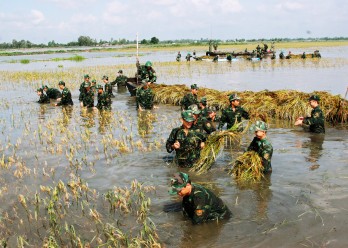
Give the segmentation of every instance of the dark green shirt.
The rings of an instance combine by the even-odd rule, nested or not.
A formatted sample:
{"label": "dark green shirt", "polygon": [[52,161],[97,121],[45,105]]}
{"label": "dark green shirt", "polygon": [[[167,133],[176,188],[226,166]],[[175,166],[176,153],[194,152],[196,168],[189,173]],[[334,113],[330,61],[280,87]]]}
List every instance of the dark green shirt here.
{"label": "dark green shirt", "polygon": [[228,218],[230,217],[231,213],[228,207],[224,204],[222,200],[218,197],[211,191],[207,189],[200,185],[192,184],[192,190],[190,195],[183,197],[183,203],[182,201],[183,209],[183,213],[191,219],[193,224],[199,224],[210,220],[214,220]]}
{"label": "dark green shirt", "polygon": [[181,101],[181,103],[182,109],[187,110],[190,105],[194,104],[198,105],[197,95],[192,94],[192,92],[191,92],[187,94],[186,94]]}
{"label": "dark green shirt", "polygon": [[111,110],[111,104],[112,102],[110,96],[106,92],[102,92],[104,93],[98,94],[98,99],[97,108],[100,110]]}
{"label": "dark green shirt", "polygon": [[230,129],[233,125],[241,122],[242,121],[242,117],[246,119],[249,119],[249,115],[247,111],[246,111],[241,107],[239,107],[239,106],[235,108],[235,111],[233,111],[232,106],[227,107],[229,108],[223,110],[221,118],[220,117],[219,129],[223,129],[222,128],[226,122],[227,124],[227,129]]}
{"label": "dark green shirt", "polygon": [[83,82],[80,84],[79,93],[80,91],[79,97],[79,101],[82,102],[84,97],[85,91],[86,93],[86,88],[83,86],[85,86],[85,82]]}
{"label": "dark green shirt", "polygon": [[117,85],[117,87],[125,87],[126,85],[127,80],[128,80],[127,76],[122,75],[118,75],[120,76],[117,76],[115,80],[112,83],[111,81],[111,85]]}
{"label": "dark green shirt", "polygon": [[92,89],[89,89],[91,90],[85,92],[83,98],[82,103],[83,101],[83,106],[86,107],[91,108],[89,107],[94,107],[94,93]]}
{"label": "dark green shirt", "polygon": [[178,140],[180,144],[180,148],[176,150],[176,155],[175,160],[179,167],[192,167],[197,160],[199,159],[201,150],[200,146],[201,142],[204,142],[206,138],[203,134],[194,130],[190,129],[186,135],[183,127],[181,126],[172,130],[166,143],[166,148],[168,153],[170,153],[174,150],[171,146]]}
{"label": "dark green shirt", "polygon": [[154,104],[154,94],[151,88],[144,89],[142,86],[141,88],[137,89],[136,94],[136,103],[137,109],[139,109],[139,105],[142,109],[152,109]]}
{"label": "dark green shirt", "polygon": [[47,95],[49,99],[56,99],[61,98],[62,94],[61,93],[58,89],[54,88],[48,88],[46,92],[46,96]]}
{"label": "dark green shirt", "polygon": [[42,104],[49,103],[50,103],[50,100],[48,96],[43,93],[42,93],[38,101],[38,103]]}
{"label": "dark green shirt", "polygon": [[151,67],[149,70],[145,65],[141,65],[138,63],[136,64],[137,68],[137,73],[140,80],[141,81],[152,82],[152,83],[156,82],[157,78],[155,70]]}
{"label": "dark green shirt", "polygon": [[112,91],[112,87],[111,83],[107,82],[108,83],[105,83],[104,91],[109,94],[109,96],[113,97],[114,96]]}
{"label": "dark green shirt", "polygon": [[264,172],[270,171],[272,168],[271,164],[271,160],[273,152],[273,148],[270,142],[265,138],[261,140],[256,137],[254,137],[247,150],[250,151],[255,151],[259,155],[262,160],[262,164],[264,168]]}
{"label": "dark green shirt", "polygon": [[65,106],[66,105],[73,105],[73,103],[70,90],[66,87],[65,87],[62,92],[62,96],[61,101],[57,103],[57,106],[61,106],[61,105]]}
{"label": "dark green shirt", "polygon": [[324,127],[325,118],[323,113],[321,109],[317,105],[311,112],[311,116],[309,117],[304,118],[303,123],[303,124],[308,125],[309,125],[309,131],[315,133],[325,133],[325,125]]}

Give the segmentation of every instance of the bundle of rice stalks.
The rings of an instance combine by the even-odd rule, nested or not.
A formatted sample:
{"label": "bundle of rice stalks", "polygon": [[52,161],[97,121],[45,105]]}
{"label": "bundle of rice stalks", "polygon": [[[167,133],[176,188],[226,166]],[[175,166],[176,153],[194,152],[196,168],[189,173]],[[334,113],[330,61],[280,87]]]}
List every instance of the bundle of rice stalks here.
{"label": "bundle of rice stalks", "polygon": [[230,168],[229,174],[234,176],[237,180],[238,181],[258,181],[264,176],[263,173],[264,168],[262,164],[262,161],[259,155],[254,151],[247,151],[236,159],[236,160],[233,164],[231,170]]}
{"label": "bundle of rice stalks", "polygon": [[230,142],[239,141],[240,137],[242,133],[238,131],[241,123],[239,123],[227,130],[216,132],[209,135],[207,141],[206,139],[205,145],[200,154],[200,158],[193,166],[190,171],[195,171],[199,174],[206,172],[211,168],[213,163],[215,162],[218,155],[227,140]]}
{"label": "bundle of rice stalks", "polygon": [[167,104],[180,105],[181,100],[188,91],[188,89],[186,85],[165,85],[161,84],[163,85],[151,85],[151,87],[154,93],[155,97],[154,96],[154,101],[162,104]]}
{"label": "bundle of rice stalks", "polygon": [[299,96],[297,97],[288,99],[288,100],[281,105],[276,108],[275,110],[275,114],[278,119],[284,119],[293,121],[297,119],[300,116],[305,116],[309,114],[310,112],[310,107],[308,103],[308,102],[303,101]]}

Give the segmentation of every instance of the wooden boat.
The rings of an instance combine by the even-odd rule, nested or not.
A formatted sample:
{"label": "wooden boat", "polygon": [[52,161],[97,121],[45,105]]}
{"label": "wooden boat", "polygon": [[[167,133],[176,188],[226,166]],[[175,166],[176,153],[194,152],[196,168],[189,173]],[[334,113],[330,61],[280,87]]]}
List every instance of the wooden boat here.
{"label": "wooden boat", "polygon": [[132,78],[128,77],[127,80],[126,85],[128,90],[131,95],[132,96],[136,96],[136,89],[141,85],[140,81],[136,79],[138,78],[134,77]]}

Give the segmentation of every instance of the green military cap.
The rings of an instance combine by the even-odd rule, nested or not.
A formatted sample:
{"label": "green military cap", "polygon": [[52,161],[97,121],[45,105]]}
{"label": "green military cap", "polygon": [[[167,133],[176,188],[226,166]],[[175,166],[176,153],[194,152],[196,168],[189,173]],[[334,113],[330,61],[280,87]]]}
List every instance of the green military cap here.
{"label": "green military cap", "polygon": [[123,73],[123,71],[121,70],[119,70],[118,73]]}
{"label": "green military cap", "polygon": [[175,173],[173,178],[171,178],[171,188],[169,191],[170,194],[175,195],[183,188],[188,184],[186,183],[191,183],[190,179],[188,174],[181,172],[177,173]]}
{"label": "green military cap", "polygon": [[91,83],[89,82],[85,82],[84,87],[86,88],[91,86]]}
{"label": "green military cap", "polygon": [[105,80],[103,79],[108,80],[108,76],[104,75],[102,78],[102,80]]}
{"label": "green military cap", "polygon": [[197,114],[196,115],[201,113],[201,111],[196,104],[193,104],[189,106],[188,109],[192,111],[193,114]]}
{"label": "green military cap", "polygon": [[85,74],[84,77],[85,78],[90,78],[89,74]]}
{"label": "green military cap", "polygon": [[215,111],[217,110],[213,107],[207,107],[207,113],[217,112]]}
{"label": "green military cap", "polygon": [[103,86],[99,84],[98,84],[96,88],[99,89],[103,89]]}
{"label": "green military cap", "polygon": [[197,89],[198,91],[199,87],[196,85],[198,84],[192,84],[191,87],[191,89]]}
{"label": "green military cap", "polygon": [[145,64],[146,67],[151,67],[152,66],[152,62],[151,61],[147,61]]}
{"label": "green military cap", "polygon": [[206,97],[202,97],[200,100],[200,103],[206,104],[207,102],[207,98]]}
{"label": "green military cap", "polygon": [[95,83],[96,83],[96,79],[94,79],[90,82]]}
{"label": "green military cap", "polygon": [[43,88],[44,89],[49,87],[47,85],[43,85],[42,89]]}
{"label": "green military cap", "polygon": [[58,85],[64,85],[65,87],[65,82],[63,81],[59,81]]}
{"label": "green military cap", "polygon": [[320,97],[317,95],[311,95],[308,100],[309,101],[314,100],[318,102],[320,101]]}
{"label": "green military cap", "polygon": [[266,131],[268,130],[268,126],[265,122],[261,121],[256,121],[256,122],[253,128],[255,132],[256,131]]}
{"label": "green military cap", "polygon": [[43,89],[41,88],[37,88],[37,91],[41,91],[42,93]]}
{"label": "green military cap", "polygon": [[193,112],[190,110],[184,110],[186,111],[182,111],[181,116],[185,121],[189,122],[193,122],[195,120],[193,116]]}
{"label": "green military cap", "polygon": [[229,100],[230,102],[236,100],[240,100],[240,98],[237,94],[233,94],[229,96]]}

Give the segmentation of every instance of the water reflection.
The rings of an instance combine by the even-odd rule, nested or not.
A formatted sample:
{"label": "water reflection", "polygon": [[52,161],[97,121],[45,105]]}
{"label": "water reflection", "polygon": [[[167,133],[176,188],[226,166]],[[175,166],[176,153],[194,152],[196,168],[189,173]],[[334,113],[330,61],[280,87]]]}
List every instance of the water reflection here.
{"label": "water reflection", "polygon": [[80,116],[82,117],[83,125],[84,126],[86,126],[88,128],[94,127],[95,125],[95,115],[96,111],[92,108],[81,108]]}
{"label": "water reflection", "polygon": [[150,110],[146,110],[144,111],[138,111],[138,119],[137,123],[138,129],[138,133],[141,137],[145,137],[146,135],[150,134],[153,129],[154,129],[154,125],[153,125],[157,120],[157,115]]}
{"label": "water reflection", "polygon": [[48,105],[42,104],[39,105],[38,114],[38,119],[40,120],[44,120],[46,115],[47,106]]}
{"label": "water reflection", "polygon": [[62,106],[63,118],[63,124],[66,128],[69,125],[72,117],[73,107],[71,106]]}
{"label": "water reflection", "polygon": [[303,141],[302,148],[307,148],[309,149],[309,153],[307,157],[306,156],[306,161],[307,161],[314,164],[309,168],[312,169],[312,170],[318,168],[320,165],[318,163],[319,158],[322,156],[323,150],[323,144],[325,136],[324,134],[310,134],[309,136],[309,140],[308,140],[304,142]]}
{"label": "water reflection", "polygon": [[110,129],[110,125],[112,117],[113,116],[111,111],[110,111],[104,110],[106,111],[99,111],[99,116],[98,121],[99,119],[99,125],[98,130],[100,134],[105,134],[107,129]]}

